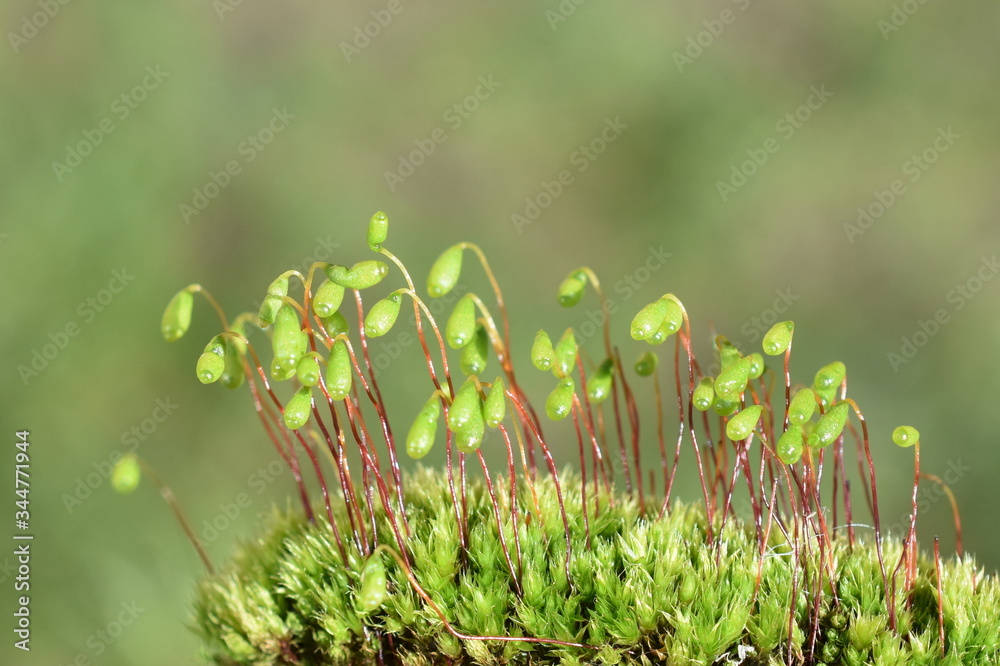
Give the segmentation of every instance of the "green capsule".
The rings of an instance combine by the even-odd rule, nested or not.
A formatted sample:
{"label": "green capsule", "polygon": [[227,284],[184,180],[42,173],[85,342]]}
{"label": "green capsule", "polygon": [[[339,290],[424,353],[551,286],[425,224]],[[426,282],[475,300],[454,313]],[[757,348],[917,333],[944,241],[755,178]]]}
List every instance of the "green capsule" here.
{"label": "green capsule", "polygon": [[752,405],[744,409],[729,419],[726,425],[726,431],[728,438],[734,441],[741,441],[747,439],[753,432],[757,424],[761,417],[763,409],[763,405]]}
{"label": "green capsule", "polygon": [[331,315],[320,319],[324,332],[331,338],[335,338],[339,335],[343,334],[347,334],[349,330],[349,326],[347,320],[341,312],[336,312]]}
{"label": "green capsule", "polygon": [[789,405],[788,418],[789,423],[793,425],[801,425],[810,420],[816,408],[816,397],[814,392],[808,388],[803,388],[796,392],[792,398]]}
{"label": "green capsule", "polygon": [[776,446],[776,452],[779,459],[784,463],[790,465],[795,464],[801,457],[804,443],[803,432],[801,426],[790,426],[788,430],[783,433],[779,439]]}
{"label": "green capsule", "polygon": [[397,320],[400,311],[402,296],[397,290],[385,298],[376,302],[369,311],[364,322],[365,334],[369,337],[379,337],[385,335],[390,330]]}
{"label": "green capsule", "polygon": [[666,320],[668,309],[668,299],[662,298],[643,307],[636,315],[631,322],[630,331],[631,337],[636,340],[645,340],[653,336]]}
{"label": "green capsule", "polygon": [[293,395],[289,400],[284,409],[283,414],[284,422],[289,429],[296,430],[307,424],[311,411],[312,399],[312,389],[308,386],[301,386]]}
{"label": "green capsule", "polygon": [[388,226],[389,222],[387,215],[383,211],[378,211],[371,217],[368,228],[367,235],[367,242],[371,250],[376,252],[380,250],[387,237]]}
{"label": "green capsule", "polygon": [[278,382],[284,382],[296,376],[297,365],[290,365],[281,363],[276,357],[271,361],[270,372],[272,379]]}
{"label": "green capsule", "polygon": [[485,400],[483,408],[485,423],[489,428],[497,428],[504,419],[506,404],[505,385],[502,378],[498,376],[491,386],[490,391]]}
{"label": "green capsule", "polygon": [[319,362],[315,354],[306,354],[299,361],[296,368],[296,375],[303,386],[309,387],[313,387],[319,382],[320,372]]}
{"label": "green capsule", "polygon": [[458,390],[448,412],[448,428],[453,432],[458,433],[475,427],[477,422],[482,422],[482,403],[475,378],[469,377]]}
{"label": "green capsule", "polygon": [[472,342],[466,345],[461,349],[460,356],[460,367],[465,374],[470,375],[478,375],[484,370],[488,362],[489,346],[489,339],[485,327],[481,324],[477,324]]}
{"label": "green capsule", "polygon": [[564,377],[549,395],[546,401],[546,413],[550,419],[557,421],[566,418],[571,412],[573,403],[573,399],[575,392],[575,385],[571,377]]}
{"label": "green capsule", "polygon": [[137,456],[133,453],[129,452],[119,459],[113,468],[110,480],[113,489],[117,492],[124,495],[132,492],[138,487],[141,477],[141,469]]}
{"label": "green capsule", "polygon": [[637,374],[641,376],[651,376],[655,371],[658,364],[658,356],[652,352],[644,352],[636,362],[634,367]]}
{"label": "green capsule", "polygon": [[892,434],[892,440],[896,445],[904,448],[912,446],[919,442],[919,434],[918,430],[910,426],[903,426],[896,427]]}
{"label": "green capsule", "polygon": [[604,401],[610,396],[613,388],[613,369],[614,367],[612,359],[606,359],[595,371],[587,383],[587,396],[589,401],[596,404]]}
{"label": "green capsule", "polygon": [[666,306],[664,319],[657,331],[659,333],[664,333],[668,336],[675,334],[680,329],[683,324],[684,318],[683,310],[679,302],[673,297],[668,295],[663,297]]}
{"label": "green capsule", "polygon": [[376,552],[367,558],[361,574],[361,583],[357,598],[358,604],[363,613],[372,613],[380,608],[388,596],[388,587],[386,571],[380,552]]}
{"label": "green capsule", "polygon": [[456,285],[461,272],[462,265],[463,249],[461,245],[454,245],[443,252],[433,264],[428,276],[427,289],[429,295],[435,298],[443,296],[450,292]]}
{"label": "green capsule", "polygon": [[457,449],[460,453],[469,454],[474,453],[481,445],[485,431],[484,421],[480,418],[473,426],[462,432],[455,433],[454,442]]}
{"label": "green capsule", "polygon": [[316,292],[313,298],[312,305],[314,312],[321,318],[329,317],[337,312],[343,301],[345,291],[344,287],[330,280],[324,280]]}
{"label": "green capsule", "polygon": [[783,354],[789,347],[791,343],[794,326],[793,321],[777,322],[765,335],[762,342],[762,347],[765,354],[773,356]]}
{"label": "green capsule", "polygon": [[579,303],[584,293],[587,280],[586,274],[581,270],[576,270],[571,273],[559,286],[557,294],[559,304],[564,307],[572,307]]}
{"label": "green capsule", "polygon": [[720,360],[720,371],[725,371],[742,358],[742,356],[737,348],[724,336],[718,335],[715,339],[715,345],[718,351]]}
{"label": "green capsule", "polygon": [[325,381],[327,390],[333,400],[343,400],[350,394],[353,376],[350,355],[346,345],[343,340],[337,340],[332,346],[328,360]]}
{"label": "green capsule", "polygon": [[226,343],[223,335],[217,335],[210,340],[198,360],[196,367],[196,372],[199,379],[203,384],[213,383],[220,379],[225,369],[225,359]]}
{"label": "green capsule", "polygon": [[849,404],[845,402],[841,402],[828,411],[819,418],[814,429],[813,433],[816,437],[818,448],[824,448],[831,444],[840,437],[846,424],[849,408]]}
{"label": "green capsule", "polygon": [[472,342],[476,329],[476,305],[472,294],[467,294],[458,300],[446,324],[445,337],[449,345],[454,349],[459,349]]}
{"label": "green capsule", "polygon": [[290,304],[286,303],[278,310],[273,326],[272,345],[275,358],[280,359],[281,365],[295,365],[301,355],[301,338],[303,334],[297,311]]}
{"label": "green capsule", "polygon": [[161,321],[161,333],[166,341],[171,342],[178,340],[187,332],[190,326],[193,307],[193,295],[187,288],[178,292],[172,297],[164,311]]}
{"label": "green capsule", "polygon": [[324,269],[327,276],[330,280],[346,288],[358,290],[369,288],[379,283],[388,274],[388,266],[383,262],[376,260],[366,260],[357,263],[348,269],[340,265],[328,264]]}
{"label": "green capsule", "polygon": [[762,354],[755,352],[746,357],[751,361],[750,379],[756,379],[762,376],[765,369],[765,362]]}
{"label": "green capsule", "polygon": [[538,369],[544,371],[551,369],[555,360],[555,353],[549,336],[544,330],[540,330],[536,333],[531,350],[531,359],[534,366]]}
{"label": "green capsule", "polygon": [[554,349],[554,359],[555,357],[554,370],[556,376],[561,377],[570,376],[576,363],[578,350],[576,340],[572,329],[567,329],[557,344]]}
{"label": "green capsule", "polygon": [[436,433],[437,423],[441,410],[439,399],[435,396],[428,401],[419,412],[409,431],[406,441],[406,450],[409,456],[414,459],[420,459],[427,455],[433,446]]}
{"label": "green capsule", "polygon": [[221,376],[221,381],[228,389],[235,389],[242,385],[245,378],[243,359],[243,355],[238,346],[241,342],[231,337],[226,342],[224,360],[224,370]]}
{"label": "green capsule", "polygon": [[825,388],[819,388],[814,386],[813,390],[819,401],[819,403],[824,409],[830,407],[836,399],[837,391],[837,387]]}
{"label": "green capsule", "polygon": [[846,377],[846,366],[841,362],[837,361],[829,364],[821,368],[814,377],[814,387],[820,389],[835,389],[840,386]]}
{"label": "green capsule", "polygon": [[695,408],[702,412],[706,411],[712,407],[715,401],[714,380],[710,377],[703,377],[696,386],[692,395],[692,401]]}
{"label": "green capsule", "polygon": [[274,296],[266,296],[263,301],[258,312],[258,319],[262,328],[273,324],[277,313],[283,304],[283,298]]}
{"label": "green capsule", "polygon": [[721,416],[729,416],[735,413],[739,409],[740,405],[739,399],[727,399],[717,395],[713,405],[714,412]]}
{"label": "green capsule", "polygon": [[745,391],[749,379],[752,364],[749,358],[741,357],[731,363],[729,367],[721,371],[715,382],[714,388],[716,393],[721,397],[732,399],[736,398]]}

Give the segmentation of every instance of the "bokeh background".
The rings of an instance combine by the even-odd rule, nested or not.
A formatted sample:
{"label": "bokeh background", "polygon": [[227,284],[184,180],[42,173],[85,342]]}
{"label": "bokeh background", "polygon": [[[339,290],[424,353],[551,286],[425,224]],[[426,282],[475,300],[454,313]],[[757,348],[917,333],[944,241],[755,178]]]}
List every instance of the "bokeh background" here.
{"label": "bokeh background", "polygon": [[[583,326],[597,306],[592,297],[575,311],[559,311],[553,290],[568,270],[587,263],[599,273],[620,312],[614,331],[628,359],[642,350],[626,337],[631,313],[666,290],[680,295],[703,333],[701,355],[708,355],[711,326],[748,350],[775,318],[795,319],[797,379],[808,382],[818,365],[841,359],[873,429],[884,519],[896,525],[907,512],[913,458],[886,443],[893,426],[908,422],[923,431],[923,469],[950,477],[963,512],[966,545],[991,572],[1000,565],[998,511],[1000,287],[995,260],[1000,246],[997,3],[981,0],[964,3],[872,2],[768,3],[746,0],[699,3],[487,2],[262,3],[239,0],[141,4],[11,0],[0,11],[6,37],[0,61],[0,264],[3,277],[3,498],[13,524],[13,432],[26,427],[32,436],[32,652],[12,649],[12,546],[0,550],[4,663],[162,665],[198,662],[198,642],[185,625],[199,562],[152,486],[123,499],[105,481],[109,457],[132,446],[168,480],[218,561],[253,530],[259,515],[290,496],[289,478],[266,471],[276,457],[256,422],[247,394],[198,384],[192,369],[203,342],[216,332],[211,311],[199,304],[190,337],[170,346],[158,334],[160,312],[172,293],[192,281],[208,286],[232,314],[252,308],[280,271],[318,260],[350,263],[368,256],[363,229],[375,209],[392,219],[389,244],[420,277],[444,246],[465,239],[484,245],[506,290],[527,387],[541,398],[550,384],[525,362],[533,330]],[[406,427],[427,389],[412,345],[380,375],[398,430]],[[919,527],[923,545],[939,533],[949,554],[955,542],[947,502],[930,496]],[[486,284],[470,269],[465,287],[486,293]],[[678,492],[697,500],[697,485],[689,475]],[[241,492],[250,504],[232,511]]]}

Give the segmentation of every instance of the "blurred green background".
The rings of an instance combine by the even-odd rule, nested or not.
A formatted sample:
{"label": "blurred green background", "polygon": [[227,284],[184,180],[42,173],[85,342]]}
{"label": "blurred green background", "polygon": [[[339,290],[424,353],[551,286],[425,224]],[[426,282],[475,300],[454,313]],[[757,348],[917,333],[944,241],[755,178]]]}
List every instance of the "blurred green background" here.
{"label": "blurred green background", "polygon": [[[642,350],[626,337],[631,313],[666,290],[680,294],[703,336],[701,358],[708,356],[712,325],[748,350],[776,317],[797,321],[794,367],[804,382],[820,364],[842,359],[873,431],[885,523],[899,525],[907,512],[913,458],[887,444],[892,427],[907,422],[923,431],[923,469],[950,477],[962,508],[966,545],[991,572],[1000,564],[997,510],[1000,289],[995,258],[999,249],[997,3],[829,2],[606,3],[296,2],[96,3],[16,0],[0,9],[7,41],[0,63],[0,260],[4,284],[3,494],[13,521],[13,431],[26,428],[32,435],[33,633],[30,656],[12,648],[12,546],[0,552],[6,663],[163,665],[196,662],[199,643],[184,624],[200,564],[155,491],[146,485],[130,498],[115,497],[104,480],[110,456],[133,445],[170,482],[217,561],[254,528],[258,515],[291,495],[289,478],[266,472],[275,457],[245,394],[197,384],[193,363],[217,324],[201,304],[190,337],[170,346],[158,336],[160,311],[174,291],[194,281],[210,288],[232,314],[253,307],[274,275],[317,259],[350,263],[369,256],[363,230],[372,211],[384,209],[392,220],[389,245],[422,280],[438,251],[461,239],[484,245],[506,290],[526,385],[540,399],[551,383],[525,363],[533,330],[583,326],[597,305],[592,296],[574,311],[558,310],[553,291],[566,272],[584,263],[598,271],[620,311],[614,330],[628,359]],[[414,347],[379,375],[398,430],[407,427],[428,386]],[[918,527],[925,547],[939,533],[949,554],[955,543],[948,504],[931,497]],[[698,488],[690,475],[677,492],[696,501]],[[478,271],[468,270],[467,288],[487,292]],[[231,510],[242,492],[250,505]],[[571,438],[560,460],[573,460]],[[649,424],[644,445],[656,448]]]}

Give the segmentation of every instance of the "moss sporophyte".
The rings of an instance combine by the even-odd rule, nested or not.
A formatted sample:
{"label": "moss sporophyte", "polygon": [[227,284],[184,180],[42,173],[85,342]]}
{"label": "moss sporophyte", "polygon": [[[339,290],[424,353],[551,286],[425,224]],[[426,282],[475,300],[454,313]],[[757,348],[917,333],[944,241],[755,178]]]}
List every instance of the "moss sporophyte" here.
{"label": "moss sporophyte", "polygon": [[[867,420],[848,392],[848,371],[839,361],[820,368],[807,387],[792,379],[793,322],[779,322],[764,336],[761,352],[743,354],[722,335],[715,338],[719,372],[710,374],[694,355],[692,325],[681,299],[670,293],[638,309],[628,332],[645,347],[674,343],[664,362],[648,348],[628,367],[613,339],[607,311],[599,349],[585,349],[571,328],[554,336],[543,330],[515,357],[502,293],[483,251],[471,242],[453,245],[431,266],[425,293],[439,299],[455,290],[467,254],[477,261],[492,289],[488,304],[474,292],[459,297],[442,326],[401,262],[387,248],[388,218],[378,212],[368,225],[368,245],[381,257],[347,265],[317,263],[305,274],[290,270],[271,282],[259,312],[229,318],[205,289],[193,284],[172,298],[161,321],[164,338],[174,342],[189,330],[195,293],[206,297],[223,325],[196,362],[197,378],[235,389],[246,383],[255,412],[297,487],[296,509],[275,510],[259,534],[216,571],[200,547],[208,572],[196,588],[193,621],[208,659],[220,664],[1000,664],[1000,585],[963,552],[955,501],[956,554],[921,553],[916,541],[918,483],[943,483],[920,469],[918,431],[901,425],[890,439],[913,453],[912,513],[904,534],[887,534],[880,521],[872,449],[891,442],[870,440]],[[388,409],[371,361],[371,350],[396,323],[404,301],[410,302],[427,376],[426,396]],[[573,308],[591,288],[602,304],[608,303],[593,270],[574,268],[555,291],[559,305]],[[539,371],[553,373],[547,398],[529,399],[514,368],[529,361]],[[575,461],[557,461],[546,429],[571,416]],[[114,487],[131,492],[149,467],[131,455],[115,470]],[[673,496],[681,457],[700,487],[700,498],[685,504]],[[403,472],[400,452],[419,460],[437,446],[445,448],[445,467]],[[379,300],[363,298],[364,292],[388,279],[393,265],[401,286]],[[199,545],[172,494],[154,477],[194,545]],[[257,327],[270,337],[271,361],[247,337]],[[642,440],[652,434],[660,456],[643,460]],[[642,408],[655,410],[655,424],[639,426]]]}

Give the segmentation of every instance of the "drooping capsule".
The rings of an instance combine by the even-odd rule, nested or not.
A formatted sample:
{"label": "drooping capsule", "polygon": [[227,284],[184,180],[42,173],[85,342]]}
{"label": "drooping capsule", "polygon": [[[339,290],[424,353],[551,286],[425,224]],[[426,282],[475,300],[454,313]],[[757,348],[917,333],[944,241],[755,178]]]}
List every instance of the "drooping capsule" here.
{"label": "drooping capsule", "polygon": [[433,446],[437,428],[437,422],[440,415],[441,409],[438,397],[434,395],[421,409],[410,429],[406,441],[406,450],[409,456],[414,459],[420,459],[427,455]]}
{"label": "drooping capsule", "polygon": [[779,459],[784,463],[790,465],[794,464],[800,459],[802,454],[804,441],[802,427],[797,425],[791,425],[779,438],[776,447],[776,452]]}
{"label": "drooping capsule", "polygon": [[734,363],[742,358],[742,356],[738,349],[723,335],[717,335],[714,342],[719,355],[720,363],[720,372],[726,370],[731,367]]}
{"label": "drooping capsule", "polygon": [[846,376],[846,368],[843,362],[837,361],[822,367],[816,374],[814,380],[814,387],[820,389],[835,389],[841,385]]}
{"label": "drooping capsule", "polygon": [[366,260],[358,262],[349,268],[340,265],[328,264],[324,270],[329,279],[343,287],[358,290],[367,289],[379,283],[388,274],[388,266],[383,262],[376,260]]}
{"label": "drooping capsule", "polygon": [[383,211],[378,211],[370,218],[367,234],[367,242],[371,250],[376,252],[380,250],[382,244],[386,241],[389,221],[387,216]]}
{"label": "drooping capsule", "polygon": [[458,390],[448,412],[448,428],[457,433],[474,426],[477,420],[482,421],[482,403],[475,377],[469,377]]}
{"label": "drooping capsule", "polygon": [[343,340],[336,340],[331,349],[327,363],[325,382],[327,390],[333,400],[344,400],[349,394],[351,389],[353,377],[350,355],[346,345]]}
{"label": "drooping capsule", "polygon": [[298,363],[296,369],[296,375],[303,386],[309,387],[313,387],[319,382],[320,372],[319,362],[315,354],[310,353],[303,356]]}
{"label": "drooping capsule", "polygon": [[224,360],[224,370],[220,378],[223,385],[230,389],[235,389],[242,385],[245,378],[245,374],[243,362],[243,353],[240,349],[240,341],[232,337],[228,337],[226,341]]}
{"label": "drooping capsule", "polygon": [[460,453],[467,454],[474,453],[481,445],[485,432],[485,423],[481,415],[475,418],[468,428],[460,432],[454,432],[454,441],[456,448]]}
{"label": "drooping capsule", "polygon": [[757,379],[762,376],[765,369],[765,362],[762,354],[758,352],[753,352],[747,357],[751,362],[749,379]]}
{"label": "drooping capsule", "polygon": [[357,602],[360,609],[364,613],[370,613],[379,609],[388,596],[388,587],[386,570],[380,552],[376,552],[369,556],[362,570],[360,589],[357,596]]}
{"label": "drooping capsule", "polygon": [[764,336],[762,343],[762,347],[765,354],[773,356],[783,354],[790,346],[794,329],[794,323],[791,321],[785,321],[774,324],[771,328]]}
{"label": "drooping capsule", "polygon": [[609,397],[613,388],[613,361],[609,358],[602,362],[594,372],[587,382],[587,396],[589,401],[594,404],[601,403]]}
{"label": "drooping capsule", "polygon": [[663,321],[657,331],[668,336],[672,335],[681,329],[684,319],[683,308],[673,295],[665,295],[662,300],[665,302],[666,307]]}
{"label": "drooping capsule", "polygon": [[345,290],[343,286],[327,279],[323,281],[313,297],[312,306],[315,313],[321,318],[329,317],[338,311],[343,301]]}
{"label": "drooping capsule", "polygon": [[631,323],[630,328],[630,334],[633,339],[638,340],[645,340],[653,335],[663,324],[666,319],[668,308],[668,300],[662,298],[645,306],[636,314]]}
{"label": "drooping capsule", "polygon": [[278,358],[273,358],[270,367],[270,373],[273,380],[279,382],[286,381],[296,376],[297,365],[290,365],[279,363]]}
{"label": "drooping capsule", "polygon": [[296,430],[307,424],[311,411],[312,399],[312,389],[307,386],[301,386],[293,395],[286,404],[283,413],[284,422],[289,429]]}
{"label": "drooping capsule", "polygon": [[729,399],[736,399],[740,394],[744,392],[749,381],[751,368],[751,362],[749,358],[742,357],[730,363],[729,367],[722,370],[716,379],[714,387],[717,394],[721,397]]}
{"label": "drooping capsule", "polygon": [[740,405],[739,399],[728,399],[721,396],[717,395],[715,400],[712,406],[715,413],[721,416],[728,416],[733,414],[739,409]]}
{"label": "drooping capsule", "polygon": [[166,341],[171,342],[178,340],[187,332],[190,326],[193,307],[193,295],[189,289],[185,288],[177,293],[172,297],[164,311],[161,321],[161,333]]}
{"label": "drooping capsule", "polygon": [[554,368],[556,375],[560,377],[569,376],[572,372],[576,364],[578,350],[575,336],[572,329],[568,327],[554,348],[555,361]]}
{"label": "drooping capsule", "polygon": [[385,298],[376,302],[369,311],[364,322],[365,334],[369,337],[379,337],[385,335],[390,330],[397,320],[400,311],[402,296],[401,291],[395,291]]}
{"label": "drooping capsule", "polygon": [[694,407],[700,411],[706,411],[712,407],[715,401],[714,380],[710,377],[703,377],[696,386],[692,395],[692,400]]}
{"label": "drooping capsule", "polygon": [[329,316],[320,319],[324,332],[331,338],[335,338],[339,335],[348,333],[349,327],[347,320],[341,312],[335,312]]}
{"label": "drooping capsule", "polygon": [[647,351],[640,356],[636,362],[634,368],[637,374],[641,376],[651,376],[655,371],[658,364],[658,357],[655,353]]}
{"label": "drooping capsule", "polygon": [[456,304],[446,324],[445,331],[445,338],[452,349],[459,349],[470,343],[475,335],[476,327],[476,305],[472,294],[465,294]]}
{"label": "drooping capsule", "polygon": [[428,275],[427,290],[429,295],[435,298],[443,296],[450,292],[456,285],[461,272],[462,265],[463,249],[461,245],[453,245],[447,249],[436,259]]}
{"label": "drooping capsule", "polygon": [[747,439],[753,432],[761,416],[763,409],[763,405],[752,405],[747,407],[729,419],[726,425],[726,433],[730,440],[737,441],[741,441]]}
{"label": "drooping capsule", "polygon": [[912,446],[919,442],[919,431],[914,427],[902,425],[895,428],[892,434],[892,440],[896,445],[904,448]]}
{"label": "drooping capsule", "polygon": [[278,311],[273,324],[272,343],[274,358],[273,366],[279,369],[281,375],[293,370],[304,352],[303,341],[307,342],[306,335],[301,329],[298,313],[290,304],[285,303]]}
{"label": "drooping capsule", "polygon": [[226,344],[224,336],[218,335],[210,340],[197,362],[196,369],[196,373],[200,381],[204,384],[212,383],[220,379],[225,369],[225,360]]}
{"label": "drooping capsule", "polygon": [[587,279],[585,272],[579,269],[574,271],[560,284],[557,294],[559,304],[564,307],[572,307],[579,303],[584,293]]}
{"label": "drooping capsule", "polygon": [[539,370],[546,371],[552,368],[555,358],[555,354],[551,340],[547,332],[543,330],[539,330],[535,336],[531,350],[531,359],[534,366]]}
{"label": "drooping capsule", "polygon": [[819,418],[814,429],[813,434],[816,436],[818,448],[824,448],[833,443],[842,434],[848,416],[849,406],[848,402],[841,402],[833,407]]}
{"label": "drooping capsule", "polygon": [[810,388],[803,388],[795,393],[791,400],[789,405],[788,418],[790,424],[797,425],[803,424],[811,419],[816,408],[816,399],[815,394]]}
{"label": "drooping capsule", "polygon": [[498,376],[490,387],[490,391],[485,400],[483,409],[485,424],[491,428],[497,428],[503,420],[505,416],[506,404],[506,396],[505,385],[502,377]]}
{"label": "drooping capsule", "polygon": [[266,327],[273,324],[277,313],[283,304],[283,298],[274,296],[266,296],[262,302],[258,313],[258,317],[261,327]]}
{"label": "drooping capsule", "polygon": [[120,458],[115,464],[113,468],[110,481],[113,489],[120,494],[128,494],[134,491],[138,487],[141,477],[141,468],[137,457],[134,453],[130,452]]}
{"label": "drooping capsule", "polygon": [[564,377],[550,393],[546,401],[546,413],[550,419],[556,421],[564,419],[571,413],[573,402],[573,398],[575,391],[575,385],[572,377]]}
{"label": "drooping capsule", "polygon": [[819,404],[825,409],[831,406],[836,399],[837,391],[837,387],[825,388],[819,388],[814,386],[813,390],[819,401]]}
{"label": "drooping capsule", "polygon": [[477,323],[472,341],[462,348],[460,354],[460,367],[463,372],[468,375],[477,375],[483,372],[487,364],[489,356],[489,339],[485,328],[481,323]]}

